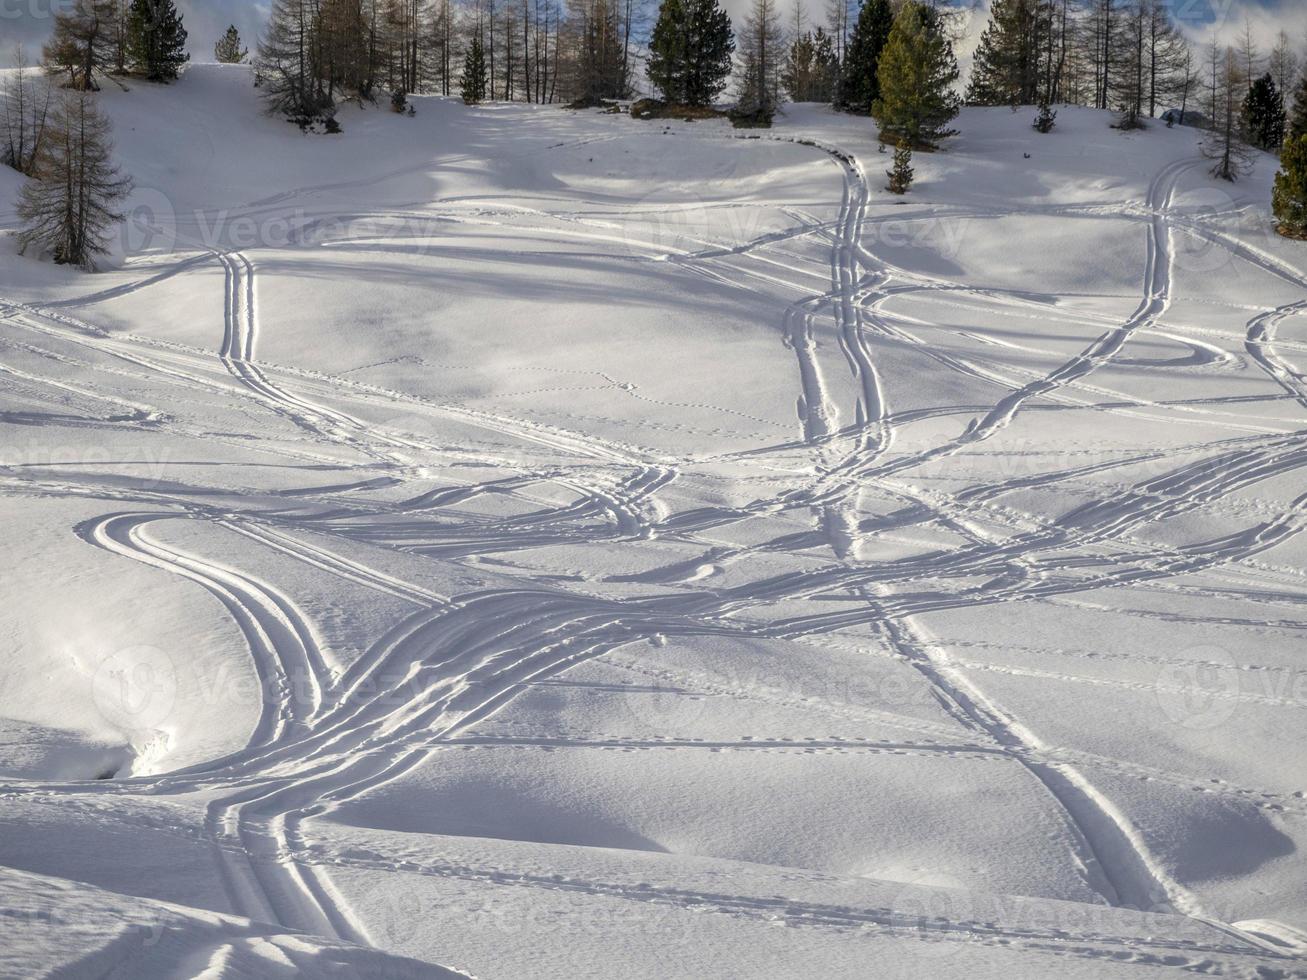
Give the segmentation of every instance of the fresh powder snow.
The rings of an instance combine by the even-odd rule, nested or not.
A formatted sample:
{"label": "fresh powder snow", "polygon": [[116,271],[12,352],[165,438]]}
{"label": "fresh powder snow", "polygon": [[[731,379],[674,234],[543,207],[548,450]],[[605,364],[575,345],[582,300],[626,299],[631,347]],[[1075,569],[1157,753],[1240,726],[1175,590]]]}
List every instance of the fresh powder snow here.
{"label": "fresh powder snow", "polygon": [[1215,180],[1190,127],[1114,130],[1111,112],[1061,106],[1051,134],[1032,129],[1033,109],[964,108],[943,153],[915,153],[910,194],[884,190],[892,156],[869,119],[813,104],[785,104],[770,130],[541,105],[411,95],[416,115],[342,104],[339,135],[308,134],[265,112],[247,65],[191,65],[174,85],[105,84],[96,101],[112,125],[115,162],[135,183],[95,275],[18,252],[20,174],[0,168],[0,459],[4,578],[0,609],[0,976],[182,977],[777,978],[1307,976],[1307,644],[1307,246],[1274,234],[1269,153],[1238,183]]}

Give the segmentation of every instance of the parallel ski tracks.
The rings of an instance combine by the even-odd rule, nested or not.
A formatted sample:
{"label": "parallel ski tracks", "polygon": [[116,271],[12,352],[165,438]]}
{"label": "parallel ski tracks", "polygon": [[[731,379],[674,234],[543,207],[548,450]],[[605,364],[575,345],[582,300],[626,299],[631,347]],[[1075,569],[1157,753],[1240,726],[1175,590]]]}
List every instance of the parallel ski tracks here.
{"label": "parallel ski tracks", "polygon": [[[1058,595],[1177,575],[1246,558],[1286,540],[1307,524],[1307,494],[1256,526],[1207,542],[1138,554],[1105,573],[1083,575],[1072,559],[1040,555],[1119,542],[1129,533],[1307,465],[1307,451],[1298,432],[1227,449],[1078,508],[1045,527],[994,541],[974,534],[957,550],[867,566],[849,558],[862,528],[855,499],[862,487],[981,443],[1012,423],[1027,404],[1077,384],[1116,358],[1135,334],[1158,324],[1170,305],[1174,187],[1192,161],[1177,161],[1158,174],[1148,192],[1146,271],[1138,310],[1063,365],[1007,394],[957,437],[925,451],[890,458],[893,429],[871,343],[878,333],[909,340],[875,312],[903,272],[879,262],[861,243],[871,191],[858,161],[837,148],[816,146],[840,166],[844,187],[838,218],[732,249],[705,249],[676,263],[733,283],[743,272],[731,264],[800,234],[830,239],[830,289],[798,299],[785,312],[784,335],[797,360],[805,440],[820,470],[812,485],[745,508],[707,510],[696,517],[661,520],[650,502],[679,475],[675,465],[610,444],[540,426],[444,407],[431,409],[585,461],[586,467],[551,479],[577,493],[578,502],[516,517],[448,523],[423,516],[482,490],[423,491],[400,506],[292,518],[269,514],[218,515],[190,505],[178,512],[121,511],[81,525],[77,531],[88,543],[196,582],[223,604],[245,638],[266,698],[249,743],[241,753],[159,777],[129,778],[98,792],[206,792],[212,796],[206,823],[233,904],[254,915],[306,930],[366,943],[368,934],[332,888],[325,868],[304,861],[313,852],[304,826],[315,816],[409,771],[439,747],[470,740],[469,730],[525,689],[640,639],[671,635],[811,637],[854,626],[874,626],[953,709],[982,752],[1012,758],[1037,777],[1064,812],[1091,881],[1109,902],[1146,908],[1162,903],[1199,917],[1198,901],[1162,870],[1129,820],[1081,773],[1076,756],[1046,745],[982,691],[962,667],[941,656],[912,620],[926,612]],[[448,597],[346,557],[322,542],[335,536],[445,556],[522,549],[566,539],[584,521],[586,540],[638,540],[668,533],[690,542],[700,530],[798,507],[811,509],[837,562],[724,590],[677,589],[644,599],[602,600],[545,587]],[[292,599],[270,584],[161,542],[147,530],[154,521],[202,519],[327,573],[410,603],[417,608],[348,667],[334,664]],[[400,474],[413,457],[438,456],[443,448],[374,427],[271,376],[260,364],[254,264],[240,252],[213,252],[226,276],[224,332],[217,359],[248,395],[308,432],[321,446],[349,449]],[[183,357],[161,362],[56,311],[25,308],[18,315],[146,369],[163,366],[184,383],[213,385]],[[1260,315],[1247,325],[1246,350],[1271,380],[1307,408],[1305,376],[1274,347],[1277,323],[1307,308],[1298,302]],[[932,501],[901,490],[909,506],[880,530],[937,521],[966,531],[965,512],[1022,484],[1014,479]],[[850,425],[842,426],[818,356],[817,318],[828,314],[857,395]],[[733,616],[761,606],[819,595],[860,593],[864,607],[752,626]],[[981,588],[905,590],[904,586],[986,574],[998,576]],[[1217,234],[1237,254],[1289,279],[1295,272]]]}

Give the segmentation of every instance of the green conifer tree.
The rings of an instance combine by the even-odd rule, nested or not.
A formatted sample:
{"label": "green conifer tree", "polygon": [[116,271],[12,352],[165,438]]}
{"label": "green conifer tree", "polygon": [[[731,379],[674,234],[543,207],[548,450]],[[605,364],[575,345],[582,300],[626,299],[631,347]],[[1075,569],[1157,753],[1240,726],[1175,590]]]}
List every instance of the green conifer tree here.
{"label": "green conifer tree", "polygon": [[894,16],[889,0],[866,0],[862,6],[852,35],[849,41],[839,85],[838,106],[845,111],[865,115],[870,113],[873,105],[880,95],[878,70],[879,62],[893,26]]}
{"label": "green conifer tree", "polygon": [[244,48],[237,28],[231,24],[215,46],[215,59],[221,64],[238,64],[243,63],[248,55],[248,50]]}
{"label": "green conifer tree", "polygon": [[1283,143],[1286,120],[1283,99],[1271,74],[1266,73],[1251,84],[1243,103],[1243,117],[1249,142],[1260,149],[1271,151],[1279,148]]}
{"label": "green conifer tree", "polygon": [[697,106],[708,106],[723,91],[731,71],[735,42],[729,15],[713,0],[663,0],[650,40],[647,76],[668,103]]}
{"label": "green conifer tree", "polygon": [[1041,53],[1046,44],[1051,27],[1049,6],[1040,0],[994,0],[990,22],[982,34],[974,59],[966,100],[971,105],[1037,105],[1048,94],[1041,91],[1042,67]]}
{"label": "green conifer tree", "polygon": [[190,58],[186,51],[187,32],[173,0],[132,0],[128,13],[126,39],[127,59],[132,69],[151,81],[166,82],[176,79],[181,69]]}
{"label": "green conifer tree", "polygon": [[1278,221],[1278,230],[1283,236],[1307,240],[1307,134],[1289,138],[1285,144],[1281,158],[1282,170],[1275,176],[1273,196],[1273,212]]}
{"label": "green conifer tree", "polygon": [[1293,137],[1307,136],[1307,72],[1304,72],[1295,90],[1293,105],[1288,122],[1288,136]]}
{"label": "green conifer tree", "polygon": [[461,98],[465,104],[473,105],[482,102],[486,95],[488,81],[487,70],[481,38],[477,35],[473,37],[470,47],[464,59],[460,89]]}
{"label": "green conifer tree", "polygon": [[959,113],[960,101],[953,88],[959,76],[958,66],[939,14],[935,9],[913,0],[906,0],[895,21],[879,63],[880,96],[871,110],[879,125],[882,139],[893,143],[905,137],[912,147],[933,150],[940,140],[955,133],[947,125]]}
{"label": "green conifer tree", "polygon": [[906,138],[900,138],[895,150],[892,168],[886,172],[889,179],[887,190],[895,194],[901,195],[908,192],[914,177],[914,171],[911,165],[912,153],[911,147]]}

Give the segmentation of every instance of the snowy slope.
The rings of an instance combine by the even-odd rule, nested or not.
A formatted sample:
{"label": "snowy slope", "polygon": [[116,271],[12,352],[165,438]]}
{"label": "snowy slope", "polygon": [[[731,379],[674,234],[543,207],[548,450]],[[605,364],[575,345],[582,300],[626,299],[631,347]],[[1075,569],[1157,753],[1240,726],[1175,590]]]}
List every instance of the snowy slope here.
{"label": "snowy slope", "polygon": [[4,947],[0,949],[0,972],[11,977],[54,975],[65,978],[98,977],[120,978],[167,975],[209,977],[247,976],[265,978],[327,976],[350,980],[396,980],[400,978],[458,978],[466,975],[393,955],[315,938],[277,932],[275,928],[236,918],[135,899],[78,884],[6,870],[0,873],[0,911],[7,923]]}
{"label": "snowy slope", "polygon": [[[600,113],[419,98],[417,118],[348,107],[341,137],[312,137],[262,115],[246,69],[196,66],[175,86],[104,92],[124,167],[138,182],[110,269],[90,278],[14,254],[14,177],[0,173],[0,487],[7,564],[0,647],[0,907],[64,909],[73,929],[28,922],[2,973],[86,961],[124,975],[266,975],[260,956],[304,975],[439,975],[436,963],[477,976],[1155,976],[1159,970],[1307,977],[1303,629],[1307,251],[1267,232],[1271,158],[1239,186],[1209,180],[1189,129],[1120,134],[1097,112],[1064,108],[1052,135],[1034,134],[1027,111],[967,110],[949,152],[916,159],[918,184],[901,200],[881,190],[886,165],[866,121],[795,105],[771,132],[743,138],[719,123],[652,124]],[[167,923],[159,951],[114,938],[143,917]]]}

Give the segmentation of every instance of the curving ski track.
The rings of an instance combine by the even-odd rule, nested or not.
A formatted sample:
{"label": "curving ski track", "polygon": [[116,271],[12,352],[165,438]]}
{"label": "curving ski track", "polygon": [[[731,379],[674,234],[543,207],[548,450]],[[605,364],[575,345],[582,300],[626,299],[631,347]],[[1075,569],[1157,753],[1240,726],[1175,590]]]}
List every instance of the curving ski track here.
{"label": "curving ski track", "polygon": [[[1127,817],[1087,774],[1105,761],[1052,747],[981,688],[974,671],[949,658],[915,619],[925,613],[1157,581],[1250,558],[1307,527],[1307,494],[1255,524],[1211,541],[1169,548],[1142,548],[1131,534],[1307,465],[1303,435],[1243,435],[1038,526],[1007,521],[1007,536],[976,534],[969,518],[1001,519],[996,502],[1012,490],[1131,465],[1137,458],[990,483],[931,497],[895,485],[902,509],[871,519],[858,512],[858,492],[916,467],[967,451],[1014,424],[1032,404],[1054,402],[1118,359],[1136,335],[1155,328],[1172,303],[1173,228],[1183,226],[1281,278],[1303,282],[1295,271],[1239,242],[1171,214],[1176,185],[1193,161],[1171,164],[1154,177],[1146,204],[1146,266],[1138,309],[1054,369],[1024,381],[930,349],[885,304],[908,291],[978,295],[1052,315],[1039,300],[916,275],[878,259],[862,242],[872,194],[860,162],[839,148],[805,143],[834,162],[843,179],[838,214],[737,246],[674,255],[676,268],[742,288],[796,286],[781,274],[824,275],[827,288],[793,297],[779,322],[781,340],[795,356],[800,430],[797,441],[750,451],[755,456],[804,448],[816,470],[808,484],[738,507],[707,507],[665,518],[655,499],[686,463],[530,421],[415,401],[408,405],[570,458],[568,466],[496,476],[485,484],[432,489],[417,484],[398,506],[306,490],[302,509],[208,507],[196,497],[124,491],[127,507],[76,528],[86,543],[191,581],[219,600],[243,636],[265,697],[259,719],[243,751],[164,775],[133,775],[103,784],[14,783],[6,792],[54,794],[209,794],[205,827],[233,905],[252,917],[355,942],[369,943],[367,930],[336,892],[312,842],[312,818],[412,770],[440,745],[477,743],[467,731],[532,685],[642,639],[713,634],[810,640],[853,626],[873,628],[913,668],[968,735],[965,751],[1018,764],[1045,790],[1092,887],[1110,904],[1206,915],[1196,897],[1170,877]],[[388,486],[409,484],[414,461],[439,463],[446,450],[423,439],[368,424],[338,405],[389,397],[343,381],[326,404],[324,381],[260,364],[255,264],[241,252],[210,252],[226,275],[224,332],[215,354],[242,395],[304,431],[315,459],[350,453],[384,469]],[[659,536],[704,547],[700,558],[628,577],[666,590],[639,599],[600,599],[551,584],[448,596],[361,563],[329,543],[356,541],[450,559],[578,541],[641,541]],[[152,526],[199,520],[322,572],[410,604],[414,608],[347,668],[331,662],[306,614],[274,584],[166,543]],[[953,436],[919,451],[892,456],[895,422],[877,370],[876,343],[916,346],[948,371],[1001,383],[1010,390]],[[10,304],[2,314],[16,327],[60,338],[177,384],[213,390],[202,364],[213,355],[109,335],[65,312]],[[1307,377],[1277,346],[1276,326],[1307,308],[1300,302],[1261,312],[1246,324],[1245,352],[1270,381],[1307,409]],[[952,528],[967,540],[955,549],[868,564],[856,560],[860,536],[933,524]],[[725,588],[705,589],[692,584],[697,567],[734,563],[767,552],[829,554],[829,563]],[[697,534],[756,517],[792,511],[811,513],[812,530],[745,547],[707,546]],[[536,482],[566,487],[577,499],[508,518],[459,517],[452,508],[483,493],[526,494]],[[859,595],[861,606],[752,624],[743,613],[803,598]],[[791,905],[784,914],[800,923],[882,928],[892,913]],[[738,915],[764,913],[731,896],[644,892],[633,900],[690,904]],[[798,270],[782,248],[803,237],[829,243],[829,268]],[[856,394],[852,405],[839,405],[827,380],[841,360]],[[1074,556],[1111,546],[1114,561],[1105,571],[1084,575]],[[1232,926],[1224,926],[1238,951],[1280,955]],[[1065,943],[1067,937],[1031,934],[992,938],[1015,943]],[[190,267],[190,259],[139,284],[144,289]],[[1230,948],[1181,950],[1218,956]]]}

